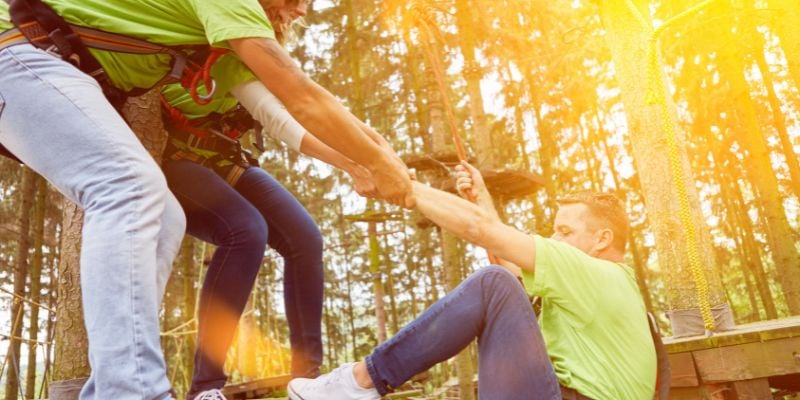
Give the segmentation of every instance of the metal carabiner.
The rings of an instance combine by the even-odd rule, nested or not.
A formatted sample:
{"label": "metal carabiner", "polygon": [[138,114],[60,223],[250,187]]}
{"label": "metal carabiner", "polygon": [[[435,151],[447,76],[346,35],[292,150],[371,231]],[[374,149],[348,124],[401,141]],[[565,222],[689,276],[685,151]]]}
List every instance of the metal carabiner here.
{"label": "metal carabiner", "polygon": [[217,85],[215,80],[213,78],[210,80],[211,84],[211,88],[206,95],[203,95],[199,93],[197,93],[197,97],[204,102],[210,102],[210,101],[213,97],[217,89]]}

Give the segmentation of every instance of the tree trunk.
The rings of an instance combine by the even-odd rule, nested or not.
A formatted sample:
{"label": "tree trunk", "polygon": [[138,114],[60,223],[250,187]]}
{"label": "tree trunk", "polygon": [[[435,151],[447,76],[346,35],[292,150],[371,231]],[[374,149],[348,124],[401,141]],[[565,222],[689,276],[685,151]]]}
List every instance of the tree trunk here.
{"label": "tree trunk", "polygon": [[20,216],[18,221],[19,233],[17,244],[16,266],[14,272],[14,292],[15,298],[12,303],[11,310],[11,336],[8,350],[9,368],[6,376],[5,393],[5,400],[18,400],[20,384],[20,358],[21,343],[24,321],[24,303],[21,299],[26,298],[26,280],[29,272],[28,264],[30,244],[30,226],[31,212],[36,190],[35,186],[36,176],[34,172],[27,167],[23,167],[22,181],[19,189],[20,201]]}
{"label": "tree trunk", "polygon": [[384,289],[380,269],[380,248],[377,237],[376,222],[370,220],[368,230],[369,234],[370,266],[370,272],[372,276],[373,284],[373,289],[375,304],[375,313],[377,326],[378,340],[379,344],[383,343],[387,340],[386,321],[386,314],[384,302]]}
{"label": "tree trunk", "polygon": [[[537,232],[544,236],[549,236],[552,232],[552,227],[557,206],[557,190],[555,184],[557,180],[555,165],[557,156],[557,144],[551,128],[548,121],[542,118],[538,102],[534,100],[533,109],[536,125],[537,132],[539,136],[540,145],[538,152],[546,196],[545,206],[549,212],[546,216],[545,220],[540,221]],[[531,89],[532,97],[536,98],[534,90],[531,84]]]}
{"label": "tree trunk", "polygon": [[756,239],[754,233],[756,228],[753,224],[747,211],[748,208],[741,191],[739,187],[732,183],[734,190],[731,190],[735,197],[738,213],[738,221],[740,222],[743,241],[747,254],[751,256],[751,264],[761,299],[767,315],[768,319],[776,319],[778,316],[773,296],[771,291],[764,264],[761,257],[761,252],[764,248]]}
{"label": "tree trunk", "polygon": [[36,389],[37,356],[39,329],[39,304],[41,300],[41,276],[43,260],[44,222],[45,218],[46,198],[48,190],[46,181],[38,175],[35,176],[36,195],[33,219],[33,245],[34,253],[31,261],[30,278],[30,292],[31,308],[30,312],[28,360],[25,391],[25,399],[35,399]]}
{"label": "tree trunk", "polygon": [[[79,262],[81,242],[80,238],[83,222],[83,214],[77,206],[65,199],[63,204],[61,254],[60,262],[58,266],[56,303],[55,350],[52,375],[52,381],[65,381],[80,378],[86,378],[91,373],[88,358],[88,341],[83,320],[80,287]],[[68,400],[68,398],[55,399],[52,391],[50,397],[56,400]]]}
{"label": "tree trunk", "polygon": [[798,162],[798,154],[794,151],[792,143],[786,126],[785,117],[781,110],[780,103],[775,92],[775,85],[772,79],[772,74],[769,70],[763,51],[765,44],[763,38],[759,32],[755,31],[753,35],[758,38],[759,48],[753,54],[763,80],[773,117],[772,122],[773,122],[779,138],[789,174],[789,185],[795,196],[800,200],[800,162]]}
{"label": "tree trunk", "polygon": [[362,53],[358,45],[358,19],[357,11],[361,7],[355,7],[352,0],[343,0],[341,7],[347,11],[345,30],[346,41],[349,55],[347,58],[350,65],[350,70],[349,77],[351,80],[349,87],[349,108],[356,117],[363,121],[365,121],[363,97],[364,99],[363,81],[361,71],[360,55]]}
{"label": "tree trunk", "polygon": [[[607,0],[600,3],[603,23],[607,30],[607,41],[611,51],[626,112],[636,166],[639,174],[649,220],[655,236],[660,268],[666,272],[667,292],[671,310],[695,309],[700,303],[689,265],[687,238],[689,233],[679,218],[680,212],[676,178],[664,171],[670,171],[666,126],[677,132],[677,155],[683,175],[688,202],[687,207],[690,221],[704,221],[685,147],[684,133],[676,122],[674,103],[669,96],[665,96],[666,106],[671,117],[667,120],[661,111],[662,104],[648,104],[645,96],[651,84],[647,66],[651,27],[640,24],[625,0]],[[702,267],[701,276],[707,280],[709,290],[708,299],[711,305],[722,304],[724,300],[720,279],[715,273],[711,238],[707,227],[701,223],[692,233],[697,239],[697,249]],[[646,1],[633,1],[649,24],[650,18]],[[666,85],[664,73],[660,68],[656,78]],[[691,333],[703,333],[701,328]],[[674,329],[677,321],[672,320]]]}
{"label": "tree trunk", "polygon": [[490,133],[485,112],[483,106],[483,99],[480,85],[483,74],[481,67],[475,57],[476,45],[475,35],[477,23],[472,13],[472,8],[475,2],[468,0],[456,0],[456,20],[461,47],[461,52],[464,58],[463,76],[466,80],[470,114],[471,118],[477,158],[477,168],[482,169],[494,169],[496,165]]}
{"label": "tree trunk", "polygon": [[[449,292],[456,288],[461,282],[463,278],[461,271],[461,249],[459,245],[459,239],[452,234],[440,229],[441,233],[447,292]],[[458,354],[455,358],[456,371],[458,376],[460,399],[465,400],[475,400],[473,383],[474,371],[471,355],[467,347]]]}
{"label": "tree trunk", "polygon": [[[47,392],[51,377],[51,373],[53,356],[55,328],[55,312],[49,312],[46,327],[46,332],[45,363],[45,370],[42,378],[43,384],[40,390],[39,395]],[[49,277],[47,297],[46,301],[47,307],[51,310],[55,310],[56,306],[56,289],[57,285],[56,278],[56,266],[60,261],[59,248],[52,249],[47,258],[48,272]],[[54,237],[56,230],[61,231],[61,221],[59,220],[54,230],[53,228]],[[61,237],[59,234],[59,244]]]}

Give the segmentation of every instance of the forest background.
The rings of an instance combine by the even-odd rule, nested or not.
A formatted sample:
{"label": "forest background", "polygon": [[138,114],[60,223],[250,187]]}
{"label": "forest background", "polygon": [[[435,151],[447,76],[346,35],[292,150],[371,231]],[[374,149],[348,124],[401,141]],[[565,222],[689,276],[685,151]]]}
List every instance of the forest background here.
{"label": "forest background", "polygon": [[[669,217],[652,210],[660,192],[672,200],[679,181],[671,178],[669,167],[647,164],[666,149],[665,131],[676,132],[699,232],[709,239],[700,245],[712,303],[728,303],[737,324],[800,314],[800,165],[800,4],[795,0],[639,1],[449,0],[316,0],[297,41],[288,46],[304,70],[389,140],[401,157],[418,161],[453,152],[449,120],[454,122],[474,163],[485,171],[527,171],[540,176],[534,192],[520,196],[499,193],[496,199],[507,222],[524,231],[550,236],[557,197],[578,190],[612,191],[625,201],[632,223],[627,262],[636,269],[642,295],[668,335],[671,331],[665,311],[697,306],[694,281],[684,259],[658,252],[670,238],[655,228]],[[295,194],[319,223],[325,242],[326,297],[323,323],[326,367],[363,358],[380,341],[392,335],[486,261],[483,253],[443,235],[415,214],[356,196],[344,174],[290,151],[278,142],[269,142],[261,165]],[[77,308],[75,278],[67,271],[76,264],[75,210],[32,172],[6,159],[0,160],[0,358],[5,399],[35,398],[63,369],[86,372],[85,362],[65,351],[70,346],[80,349],[80,343],[57,342],[57,330],[80,332],[79,322],[56,311]],[[282,300],[282,261],[269,249],[229,364],[234,381],[274,375],[288,371],[287,333]],[[163,343],[172,381],[182,390],[190,378],[197,293],[212,246],[186,238],[169,285],[162,314]],[[656,104],[660,81],[666,91],[667,125],[640,111]],[[441,163],[432,161],[419,175],[436,186],[447,184]],[[434,386],[440,385],[456,373],[452,362],[432,371]],[[685,250],[683,234],[673,232],[680,249]],[[466,363],[474,365],[474,354],[467,352]],[[383,222],[358,222],[376,217]]]}

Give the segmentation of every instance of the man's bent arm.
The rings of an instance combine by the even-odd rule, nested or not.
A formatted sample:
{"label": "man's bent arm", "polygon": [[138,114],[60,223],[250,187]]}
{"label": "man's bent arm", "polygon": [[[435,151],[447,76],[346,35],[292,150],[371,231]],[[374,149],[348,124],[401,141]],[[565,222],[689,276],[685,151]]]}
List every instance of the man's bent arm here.
{"label": "man's bent arm", "polygon": [[230,41],[230,45],[236,53],[266,87],[281,100],[291,115],[315,136],[352,160],[368,168],[372,174],[381,197],[387,199],[396,204],[411,206],[413,201],[410,196],[410,178],[407,170],[400,160],[381,148],[372,137],[364,133],[361,127],[335,97],[307,77],[279,44],[273,40],[262,38],[245,38]]}
{"label": "man's bent arm", "polygon": [[469,242],[485,249],[525,270],[533,272],[535,263],[535,242],[533,237],[504,224],[489,212],[481,207],[449,193],[435,189],[418,182],[413,182],[412,186],[417,208],[425,216],[444,229]]}

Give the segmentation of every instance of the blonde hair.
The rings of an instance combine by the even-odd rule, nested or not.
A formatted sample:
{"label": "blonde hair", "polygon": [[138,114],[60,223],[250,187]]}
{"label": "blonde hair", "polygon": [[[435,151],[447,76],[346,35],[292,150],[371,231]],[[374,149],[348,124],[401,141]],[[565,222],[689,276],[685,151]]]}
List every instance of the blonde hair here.
{"label": "blonde hair", "polygon": [[[284,23],[280,24],[270,20],[277,40],[283,47],[288,43],[298,40],[299,36],[296,29],[297,27],[306,28],[308,27],[304,19],[302,18],[298,18],[288,23]],[[285,0],[285,4],[282,0],[259,0],[259,4],[263,7],[265,11],[282,3],[289,6],[296,5],[300,0]]]}

